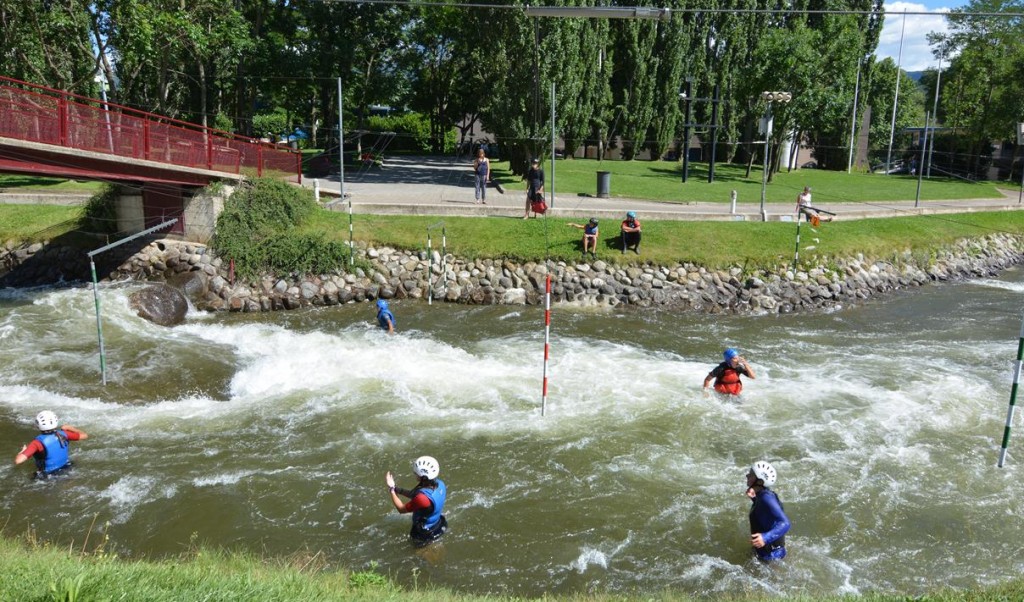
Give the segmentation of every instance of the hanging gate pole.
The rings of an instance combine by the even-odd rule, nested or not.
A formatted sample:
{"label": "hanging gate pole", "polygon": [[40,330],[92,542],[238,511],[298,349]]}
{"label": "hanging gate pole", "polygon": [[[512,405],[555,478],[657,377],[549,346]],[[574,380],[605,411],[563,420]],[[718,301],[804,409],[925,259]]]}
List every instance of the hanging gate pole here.
{"label": "hanging gate pole", "polygon": [[[432,305],[432,299],[434,291],[433,261],[432,244],[432,237],[431,230],[441,227],[442,233],[442,253],[446,253],[446,242],[445,225],[443,220],[427,227],[428,278],[428,305]],[[446,265],[442,256],[442,276]],[[446,290],[446,282],[445,284],[445,292]]]}
{"label": "hanging gate pole", "polygon": [[354,254],[353,231],[353,221],[352,204],[351,199],[348,204],[349,230],[349,237],[350,259],[349,264],[350,266],[354,265]]}
{"label": "hanging gate pole", "polygon": [[105,349],[102,331],[101,309],[98,291],[98,282],[94,259],[96,255],[146,235],[177,223],[178,218],[173,218],[116,242],[107,245],[87,253],[90,262],[96,313],[96,318],[100,352],[100,365],[103,386],[107,385],[106,372]]}
{"label": "hanging gate pole", "polygon": [[544,346],[543,376],[542,393],[542,403],[541,413],[544,417],[546,413],[546,405],[548,394],[548,368],[550,353],[550,330],[551,282],[551,277],[550,272],[546,275],[545,288],[545,323]]}
{"label": "hanging gate pole", "polygon": [[798,264],[800,241],[800,230],[802,218],[803,214],[798,211],[797,216],[797,221],[796,238],[794,258],[793,265],[793,269],[795,273]]}
{"label": "hanging gate pole", "polygon": [[1022,359],[1024,359],[1024,322],[1022,322],[1018,345],[1017,358],[1014,367],[1013,380],[1006,422],[1000,451],[997,466],[1001,468],[1004,464],[1015,408],[1016,397],[1019,385],[1022,368]]}

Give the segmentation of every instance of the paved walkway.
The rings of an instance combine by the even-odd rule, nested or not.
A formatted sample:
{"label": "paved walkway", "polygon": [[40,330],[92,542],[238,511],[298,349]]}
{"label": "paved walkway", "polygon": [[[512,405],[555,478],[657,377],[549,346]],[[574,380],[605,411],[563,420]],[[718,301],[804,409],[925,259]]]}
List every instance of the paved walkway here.
{"label": "paved walkway", "polygon": [[[465,162],[446,157],[395,157],[388,160],[384,169],[346,169],[345,187],[346,201],[351,201],[354,213],[517,217],[523,214],[525,193],[510,189],[504,196],[493,189],[488,190],[486,206],[474,204],[473,178]],[[730,203],[692,202],[667,202],[617,197],[608,199],[558,193],[556,179],[556,197],[549,214],[557,217],[618,219],[627,210],[637,211],[642,219],[677,220],[760,221],[760,203],[738,202],[735,213],[730,212]],[[1002,198],[929,201],[921,201],[916,208],[914,200],[847,203],[822,203],[821,208],[837,213],[838,220],[865,218],[981,211],[1022,210],[1024,205],[1018,203],[1018,191],[1006,190]],[[348,203],[337,200],[340,184],[338,175],[318,180],[322,195],[336,198],[328,204],[337,211],[348,211]],[[766,204],[767,220],[792,220],[796,202]],[[304,185],[314,186],[312,179],[304,179]]]}

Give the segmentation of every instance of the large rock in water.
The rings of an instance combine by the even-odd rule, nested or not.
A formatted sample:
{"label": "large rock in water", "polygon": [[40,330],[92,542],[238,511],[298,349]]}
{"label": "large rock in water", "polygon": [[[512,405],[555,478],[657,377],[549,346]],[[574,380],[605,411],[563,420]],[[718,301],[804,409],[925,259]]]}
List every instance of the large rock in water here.
{"label": "large rock in water", "polygon": [[170,286],[163,284],[148,287],[131,295],[130,300],[130,306],[137,311],[138,315],[143,318],[160,325],[169,326],[177,325],[183,322],[188,309],[188,301],[182,292]]}

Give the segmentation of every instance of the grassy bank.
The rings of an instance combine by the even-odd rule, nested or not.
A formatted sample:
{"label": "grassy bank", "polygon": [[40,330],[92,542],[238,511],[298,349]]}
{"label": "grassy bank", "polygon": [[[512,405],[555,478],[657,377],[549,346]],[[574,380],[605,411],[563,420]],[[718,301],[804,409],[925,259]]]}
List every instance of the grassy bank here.
{"label": "grassy bank", "polygon": [[0,174],[0,191],[35,193],[97,193],[102,187],[104,183],[93,181],[81,181],[27,175],[5,174]]}
{"label": "grassy bank", "polygon": [[[665,161],[603,161],[574,159],[556,161],[555,183],[557,195],[596,194],[596,172],[610,171],[611,195],[615,197],[681,202],[694,201],[728,203],[733,189],[741,202],[756,202],[760,200],[762,177],[761,168],[755,167],[747,178],[745,165],[716,164],[714,183],[707,183],[708,163],[691,163],[687,184],[681,182],[682,169],[680,163]],[[766,188],[766,202],[793,202],[804,186],[812,186],[816,203],[908,200],[916,199],[917,178],[912,176],[841,172],[812,169],[803,169],[775,174]],[[934,177],[922,182],[921,200],[1000,198],[995,182],[968,182],[955,179]],[[508,162],[493,162],[491,175],[511,189],[525,190],[525,184],[511,174]],[[543,165],[550,185],[550,161]]]}
{"label": "grassy bank", "polygon": [[[351,572],[327,567],[321,554],[306,553],[283,559],[265,559],[243,554],[196,549],[175,559],[158,561],[126,560],[101,552],[85,554],[42,544],[29,545],[7,538],[0,538],[0,600],[46,602],[82,602],[124,600],[144,600],[148,602],[192,602],[198,600],[213,601],[310,602],[348,600],[378,602],[402,600],[414,602],[493,602],[523,599],[513,597],[464,594],[428,587],[409,590],[398,587],[385,576],[373,571]],[[912,599],[918,602],[1000,601],[1024,599],[1024,582],[1017,580],[995,586],[961,591],[946,590],[911,596],[896,593],[849,596],[807,594],[796,597],[771,597],[763,595],[726,596],[713,599],[749,602],[759,601],[816,600],[827,602],[901,602]],[[673,600],[685,601],[701,599],[684,592],[659,591],[621,595],[596,593],[544,596],[543,600],[587,602]]]}
{"label": "grassy bank", "polygon": [[[792,261],[796,223],[770,222],[720,222],[644,221],[642,255],[621,254],[617,221],[604,220],[601,225],[598,257],[614,264],[648,261],[663,265],[686,262],[717,268],[729,266],[769,267]],[[993,212],[932,216],[868,219],[823,224],[815,235],[806,225],[802,230],[803,257],[821,256],[844,257],[862,253],[869,257],[884,258],[909,250],[923,253],[959,239],[1001,232],[1024,234],[1024,212]],[[465,258],[504,257],[521,261],[554,260],[576,261],[580,258],[581,231],[567,226],[573,219],[548,218],[536,220],[445,217],[448,252]],[[355,215],[354,236],[358,241],[409,249],[426,249],[427,226],[438,223],[439,218],[427,216]],[[322,212],[310,227],[339,240],[348,239],[348,214]],[[433,249],[440,250],[440,229],[433,232]]]}
{"label": "grassy bank", "polygon": [[18,241],[32,241],[52,238],[71,230],[75,228],[75,222],[82,214],[82,206],[36,205],[0,205],[0,245],[9,240]]}

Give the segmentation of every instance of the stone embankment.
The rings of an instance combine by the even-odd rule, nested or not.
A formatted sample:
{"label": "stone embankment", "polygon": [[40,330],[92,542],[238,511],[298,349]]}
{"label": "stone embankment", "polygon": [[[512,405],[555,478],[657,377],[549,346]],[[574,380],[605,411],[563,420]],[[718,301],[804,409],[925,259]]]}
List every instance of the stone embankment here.
{"label": "stone embankment", "polygon": [[[964,241],[930,254],[908,252],[885,260],[873,260],[860,256],[842,259],[820,259],[796,272],[785,268],[745,272],[739,268],[711,270],[692,264],[615,266],[599,260],[589,263],[518,263],[496,259],[463,260],[449,257],[442,268],[441,256],[435,251],[431,262],[426,254],[385,248],[361,248],[357,266],[349,272],[320,275],[265,276],[247,283],[234,278],[229,264],[199,244],[163,239],[148,244],[104,277],[111,279],[168,280],[181,273],[198,274],[203,282],[189,293],[199,309],[252,312],[335,305],[377,299],[423,299],[432,289],[435,300],[472,304],[542,304],[546,277],[552,275],[552,301],[594,305],[662,306],[709,313],[782,313],[828,307],[867,299],[876,295],[933,282],[991,276],[1024,260],[1024,240],[1013,235],[999,234]],[[0,271],[30,264],[27,260],[44,253],[52,260],[36,263],[34,271],[69,279],[59,262],[70,257],[66,251],[34,245],[16,248],[0,247]],[[81,251],[73,259],[80,264]]]}

